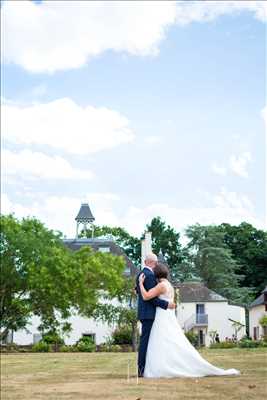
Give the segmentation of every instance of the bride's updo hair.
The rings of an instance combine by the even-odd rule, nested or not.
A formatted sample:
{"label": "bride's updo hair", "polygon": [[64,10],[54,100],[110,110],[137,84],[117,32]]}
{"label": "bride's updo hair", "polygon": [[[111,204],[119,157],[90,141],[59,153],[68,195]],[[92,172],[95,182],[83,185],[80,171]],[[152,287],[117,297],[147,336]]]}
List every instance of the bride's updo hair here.
{"label": "bride's updo hair", "polygon": [[161,263],[157,263],[153,271],[156,278],[157,279],[159,280],[164,278],[169,280],[169,270],[167,266],[165,264]]}

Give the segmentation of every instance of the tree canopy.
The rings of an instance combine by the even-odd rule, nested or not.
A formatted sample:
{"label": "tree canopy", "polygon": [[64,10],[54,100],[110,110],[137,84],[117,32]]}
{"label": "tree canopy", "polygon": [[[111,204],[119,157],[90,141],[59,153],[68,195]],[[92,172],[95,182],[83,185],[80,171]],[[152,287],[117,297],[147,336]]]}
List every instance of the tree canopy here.
{"label": "tree canopy", "polygon": [[257,229],[250,224],[244,222],[237,226],[233,226],[229,224],[221,224],[218,228],[224,235],[224,241],[228,248],[231,250],[232,254],[238,265],[236,272],[241,276],[241,286],[253,288],[257,297],[267,284],[267,232],[262,230]]}
{"label": "tree canopy", "polygon": [[[182,282],[188,280],[200,279],[209,287],[231,300],[238,303],[247,304],[257,296],[267,284],[267,233],[244,222],[237,226],[233,226],[229,224],[213,225],[204,226],[197,224],[190,226],[186,229],[186,235],[189,243],[182,247],[180,235],[174,228],[167,224],[159,217],[154,217],[145,229],[152,233],[152,249],[157,254],[161,253],[169,266],[172,280]],[[143,235],[138,238],[131,235],[123,228],[103,226],[95,228],[95,236],[111,234],[117,243],[137,266],[140,266],[140,256],[141,250],[140,243]],[[91,231],[83,232],[84,236],[91,237]]]}
{"label": "tree canopy", "polygon": [[1,336],[5,337],[8,331],[24,328],[32,315],[40,315],[42,322],[41,329],[56,329],[61,325],[66,330],[71,328],[66,320],[76,309],[81,315],[90,317],[103,296],[113,298],[120,294],[124,284],[123,271],[126,263],[123,258],[104,253],[96,253],[88,246],[82,248],[76,252],[72,252],[64,246],[61,234],[47,229],[41,222],[34,218],[25,218],[19,221],[12,215],[1,216],[1,243],[0,247],[1,265],[1,285],[0,289],[1,321]]}
{"label": "tree canopy", "polygon": [[187,246],[191,257],[193,272],[203,280],[207,287],[214,290],[228,299],[238,303],[247,303],[251,301],[253,297],[253,289],[241,285],[241,281],[245,277],[237,273],[240,267],[230,248],[225,241],[225,234],[218,226],[202,226],[197,224],[187,228],[186,235],[190,241]]}
{"label": "tree canopy", "polygon": [[180,242],[180,235],[175,229],[168,225],[159,217],[155,217],[146,227],[146,230],[152,233],[152,247],[153,251],[157,254],[162,253],[163,256],[169,267],[172,279],[175,280],[184,280],[185,266],[185,255],[182,249],[182,246]]}

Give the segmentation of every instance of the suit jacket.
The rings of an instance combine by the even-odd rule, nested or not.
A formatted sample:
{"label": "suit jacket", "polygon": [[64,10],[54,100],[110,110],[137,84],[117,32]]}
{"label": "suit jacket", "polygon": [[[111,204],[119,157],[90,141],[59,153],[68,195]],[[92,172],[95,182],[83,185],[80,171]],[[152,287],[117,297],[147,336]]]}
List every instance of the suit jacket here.
{"label": "suit jacket", "polygon": [[143,300],[141,292],[139,286],[139,277],[142,272],[145,276],[144,286],[146,290],[148,290],[156,286],[157,282],[153,272],[149,268],[144,268],[138,275],[136,281],[136,289],[138,296],[138,320],[152,319],[153,320],[155,319],[156,307],[160,307],[166,310],[168,307],[168,302],[157,297],[147,301]]}

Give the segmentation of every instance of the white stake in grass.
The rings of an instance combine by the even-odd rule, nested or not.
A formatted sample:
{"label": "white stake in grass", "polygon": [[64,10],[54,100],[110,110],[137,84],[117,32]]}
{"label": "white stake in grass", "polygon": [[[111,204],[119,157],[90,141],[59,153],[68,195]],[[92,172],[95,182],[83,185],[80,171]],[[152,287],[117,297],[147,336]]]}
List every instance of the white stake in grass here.
{"label": "white stake in grass", "polygon": [[136,358],[136,383],[138,386],[139,382],[138,369],[137,356]]}
{"label": "white stake in grass", "polygon": [[130,383],[130,359],[128,359],[127,372],[127,383]]}

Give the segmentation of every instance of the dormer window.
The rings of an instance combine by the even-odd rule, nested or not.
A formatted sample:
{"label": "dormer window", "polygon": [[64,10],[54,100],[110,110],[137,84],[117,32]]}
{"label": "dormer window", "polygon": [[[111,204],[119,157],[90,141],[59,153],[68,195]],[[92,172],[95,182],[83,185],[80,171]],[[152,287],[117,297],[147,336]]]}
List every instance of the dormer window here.
{"label": "dormer window", "polygon": [[110,247],[99,247],[99,252],[105,253],[109,253],[110,251]]}

